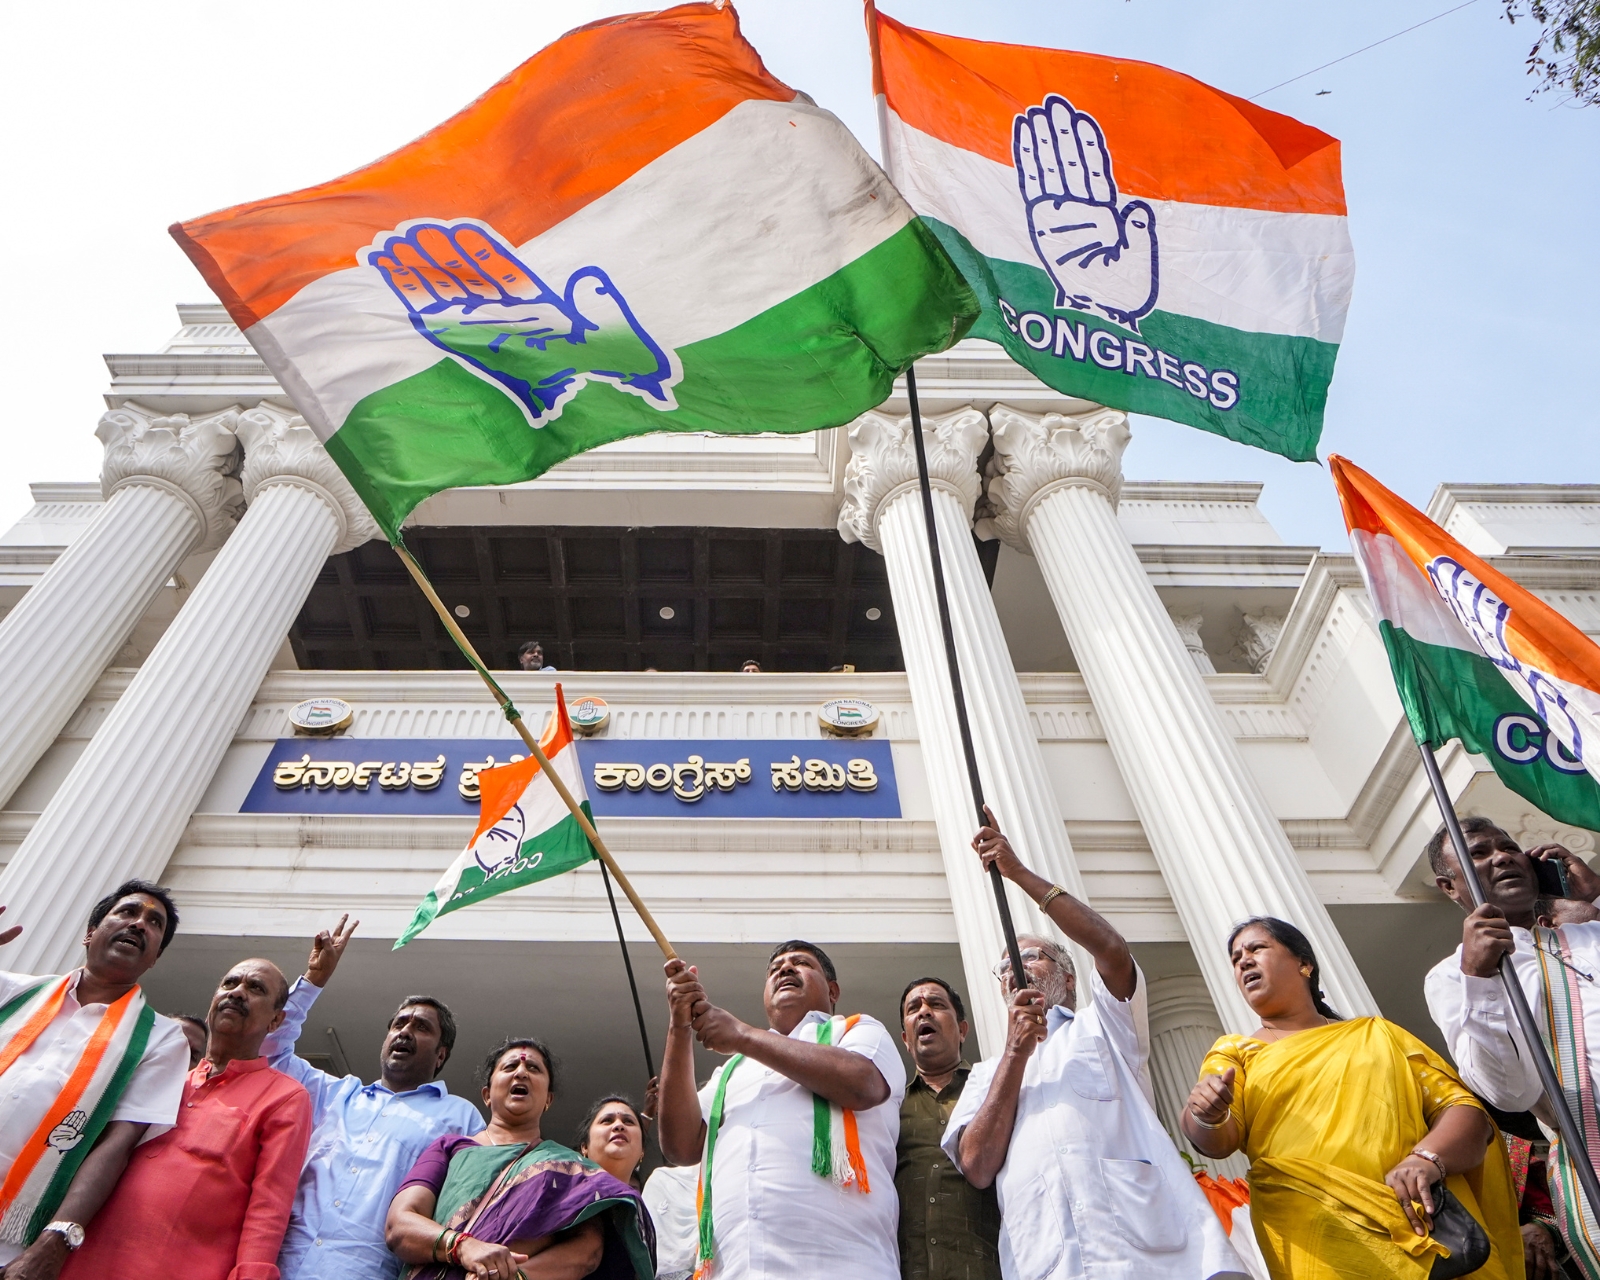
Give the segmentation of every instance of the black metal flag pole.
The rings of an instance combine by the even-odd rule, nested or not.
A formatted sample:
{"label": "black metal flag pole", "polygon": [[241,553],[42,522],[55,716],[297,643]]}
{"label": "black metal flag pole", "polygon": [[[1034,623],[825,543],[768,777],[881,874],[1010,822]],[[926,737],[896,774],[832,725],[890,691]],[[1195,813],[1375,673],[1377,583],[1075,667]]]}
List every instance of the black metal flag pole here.
{"label": "black metal flag pole", "polygon": [[[937,603],[957,722],[963,749],[978,826],[987,825],[981,779],[966,706],[946,587],[925,449],[914,368],[907,368],[906,378],[915,453]],[[991,865],[989,873],[1012,971],[1019,990],[1025,983],[1026,978],[1002,877],[996,867]]]}
{"label": "black metal flag pole", "polygon": [[608,873],[604,862],[597,859],[613,917],[631,992],[647,1067],[647,1080],[654,1078],[657,1074],[630,955]]}
{"label": "black metal flag pole", "polygon": [[[1500,977],[1528,1047],[1545,1093],[1554,1111],[1563,1144],[1570,1155],[1585,1197],[1594,1216],[1600,1220],[1600,1180],[1596,1177],[1580,1127],[1571,1111],[1521,984],[1517,978],[1510,955],[1504,955],[1499,964]],[[1418,742],[1418,746],[1429,782],[1446,827],[1474,907],[1483,906],[1485,899],[1461,826],[1439,770],[1433,751],[1427,744]],[[1587,1070],[1586,1064],[1579,1064],[1579,1070]]]}

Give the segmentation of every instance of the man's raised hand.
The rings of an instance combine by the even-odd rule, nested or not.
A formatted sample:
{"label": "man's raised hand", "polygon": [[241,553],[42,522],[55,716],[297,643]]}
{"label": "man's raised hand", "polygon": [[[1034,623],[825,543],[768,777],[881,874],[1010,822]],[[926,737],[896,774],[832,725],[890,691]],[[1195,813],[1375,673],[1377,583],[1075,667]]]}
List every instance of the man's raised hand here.
{"label": "man's raised hand", "polygon": [[1493,978],[1498,971],[1501,957],[1514,953],[1515,939],[1504,913],[1498,906],[1486,903],[1470,913],[1464,920],[1461,971],[1471,976]]}
{"label": "man's raised hand", "polygon": [[319,988],[324,987],[332,977],[347,945],[359,924],[359,920],[350,921],[346,912],[332,931],[322,930],[314,937],[305,972],[308,981]]}
{"label": "man's raised hand", "polygon": [[985,804],[984,813],[988,823],[980,828],[972,843],[974,850],[978,853],[986,872],[992,867],[997,867],[1004,878],[1014,880],[1020,871],[1025,869],[1006,837],[999,830],[998,823],[989,807]]}
{"label": "man's raised hand", "polygon": [[1031,988],[1025,988],[1013,994],[1010,1004],[1007,1039],[1004,1052],[1013,1057],[1025,1058],[1031,1056],[1038,1044],[1046,1038],[1047,1028],[1043,994]]}
{"label": "man's raised hand", "polygon": [[667,978],[666,991],[670,1013],[670,1025],[675,1028],[691,1028],[698,1007],[710,1005],[699,979],[697,968],[676,957],[665,962],[664,969]]}
{"label": "man's raised hand", "polygon": [[666,408],[676,407],[668,385],[673,376],[672,364],[660,346],[643,330],[605,272],[596,267],[583,267],[568,279],[564,296],[556,292],[515,256],[514,251],[485,228],[468,224],[423,223],[391,236],[367,257],[405,304],[418,331],[435,344],[489,373],[540,420],[590,377],[605,381]]}
{"label": "man's raised hand", "polygon": [[[0,945],[4,945],[14,940],[23,930],[22,925],[15,925],[0,932]],[[0,915],[5,912],[6,906],[0,905]],[[3,1269],[0,1269],[0,1275],[3,1275]]]}
{"label": "man's raised hand", "polygon": [[1591,902],[1600,897],[1600,877],[1578,856],[1561,844],[1552,842],[1539,845],[1527,852],[1530,859],[1555,861],[1563,864],[1569,890],[1568,898]]}
{"label": "man's raised hand", "polygon": [[1057,288],[1056,306],[1098,310],[1112,320],[1137,330],[1137,320],[1154,308],[1158,289],[1158,260],[1154,210],[1146,202],[1134,199],[1119,209],[1111,161],[1099,123],[1059,95],[1051,93],[1043,104],[1015,117],[1013,157],[1033,245]]}

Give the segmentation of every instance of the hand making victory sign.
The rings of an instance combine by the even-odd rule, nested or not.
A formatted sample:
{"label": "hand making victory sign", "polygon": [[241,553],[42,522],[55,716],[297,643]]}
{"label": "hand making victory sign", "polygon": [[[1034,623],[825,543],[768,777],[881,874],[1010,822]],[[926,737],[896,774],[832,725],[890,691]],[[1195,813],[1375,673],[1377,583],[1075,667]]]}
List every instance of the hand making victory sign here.
{"label": "hand making victory sign", "polygon": [[390,237],[366,257],[405,304],[417,329],[434,343],[492,375],[523,402],[538,420],[554,408],[585,379],[601,379],[668,408],[676,407],[667,385],[674,371],[666,354],[641,326],[605,272],[596,267],[583,267],[568,279],[564,298],[543,282],[488,230],[469,224],[420,223]]}
{"label": "hand making victory sign", "polygon": [[1015,117],[1013,155],[1034,246],[1057,288],[1056,305],[1098,310],[1111,319],[1137,330],[1137,320],[1154,308],[1158,287],[1158,261],[1154,211],[1148,203],[1135,199],[1119,209],[1111,161],[1099,123],[1059,95],[1051,94],[1043,104]]}

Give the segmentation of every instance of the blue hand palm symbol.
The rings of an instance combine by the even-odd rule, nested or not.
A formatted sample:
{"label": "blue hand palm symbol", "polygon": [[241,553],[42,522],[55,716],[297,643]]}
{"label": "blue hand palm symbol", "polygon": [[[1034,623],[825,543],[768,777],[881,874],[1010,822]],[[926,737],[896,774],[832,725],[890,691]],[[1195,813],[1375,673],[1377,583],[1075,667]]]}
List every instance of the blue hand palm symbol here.
{"label": "blue hand palm symbol", "polygon": [[1015,117],[1013,140],[1013,156],[1034,247],[1057,288],[1056,305],[1096,311],[1137,331],[1137,320],[1155,308],[1159,280],[1155,214],[1149,203],[1137,199],[1120,208],[1109,156],[1102,131],[1092,116],[1074,109],[1066,99],[1053,93],[1043,103]]}
{"label": "blue hand palm symbol", "polygon": [[677,407],[671,389],[677,375],[672,359],[640,325],[604,270],[584,267],[569,277],[564,294],[558,294],[528,269],[493,232],[477,224],[424,222],[392,235],[366,256],[406,306],[414,327],[432,342],[484,371],[523,403],[541,426],[590,379],[608,382],[665,410]]}

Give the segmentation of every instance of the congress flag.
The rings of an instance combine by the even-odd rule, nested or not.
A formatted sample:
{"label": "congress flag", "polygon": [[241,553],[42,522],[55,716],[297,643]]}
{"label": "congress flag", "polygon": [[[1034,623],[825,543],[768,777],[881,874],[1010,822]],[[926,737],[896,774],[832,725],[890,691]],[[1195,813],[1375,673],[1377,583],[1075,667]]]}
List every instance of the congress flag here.
{"label": "congress flag", "polygon": [[[436,917],[579,867],[596,856],[588,836],[533,757],[477,773],[480,796],[480,819],[471,841],[418,906],[393,948],[398,950],[425,929]],[[540,740],[540,748],[586,815],[592,818],[562,688],[556,685],[556,712]]]}
{"label": "congress flag", "polygon": [[1600,824],[1600,647],[1554,609],[1471,553],[1435,523],[1343,457],[1329,457],[1355,556],[1373,604],[1399,693],[1417,742],[1434,748],[1457,737],[1467,749],[1487,758],[1505,785],[1559,821],[1596,831]]}
{"label": "congress flag", "polygon": [[984,309],[971,334],[995,341],[1045,383],[1068,394],[1193,425],[1298,460],[1314,459],[1354,275],[1337,140],[1307,125],[1156,65],[1089,54],[961,39],[911,28],[878,13],[869,0],[867,12],[886,168],[899,190],[944,243],[978,293]]}
{"label": "congress flag", "polygon": [[523,482],[575,453],[625,437],[660,431],[801,432],[841,424],[883,401],[910,362],[959,339],[977,313],[976,298],[945,252],[839,120],[772,76],[740,33],[735,11],[720,0],[593,22],[544,48],[445,124],[365,168],[321,185],[174,225],[174,234],[392,540],[415,505],[445,487]]}

